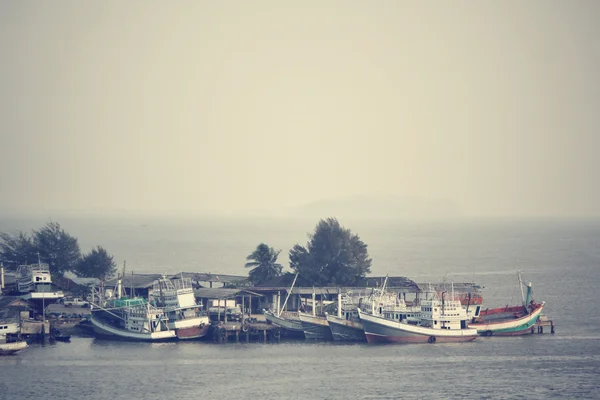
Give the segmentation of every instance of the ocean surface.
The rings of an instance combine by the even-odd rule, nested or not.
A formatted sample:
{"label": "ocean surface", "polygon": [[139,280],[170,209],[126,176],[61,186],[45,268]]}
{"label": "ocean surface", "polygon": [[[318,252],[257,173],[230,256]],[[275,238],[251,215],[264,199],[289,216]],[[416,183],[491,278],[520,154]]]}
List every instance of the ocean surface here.
{"label": "ocean surface", "polygon": [[[484,304],[490,307],[518,303],[521,295],[517,285],[517,270],[521,270],[524,280],[532,282],[535,300],[546,301],[545,314],[554,321],[557,333],[509,338],[479,338],[470,344],[386,345],[315,343],[297,341],[277,344],[216,344],[201,342],[152,344],[109,341],[75,336],[70,344],[34,345],[17,356],[0,357],[0,399],[185,399],[189,398],[282,399],[393,399],[448,398],[499,399],[600,398],[600,309],[596,304],[597,289],[600,284],[600,220],[567,220],[387,221],[355,221],[339,221],[363,238],[373,259],[373,275],[407,276],[418,282],[475,282],[483,286]],[[53,220],[78,239],[84,253],[99,244],[107,249],[119,264],[127,259],[127,271],[155,273],[204,272],[245,275],[244,260],[261,241],[282,250],[279,261],[288,266],[287,252],[296,243],[304,244],[317,221],[289,219],[181,218],[118,218],[80,217],[44,218],[0,217],[0,232],[29,231]]]}

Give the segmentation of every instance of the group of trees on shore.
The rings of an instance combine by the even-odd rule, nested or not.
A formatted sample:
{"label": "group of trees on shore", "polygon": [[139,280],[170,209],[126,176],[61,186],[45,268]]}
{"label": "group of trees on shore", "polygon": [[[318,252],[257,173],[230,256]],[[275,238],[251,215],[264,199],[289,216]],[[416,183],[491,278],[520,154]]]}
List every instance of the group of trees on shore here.
{"label": "group of trees on shore", "polygon": [[20,231],[14,234],[6,233],[0,233],[0,260],[8,270],[14,270],[20,265],[30,264],[39,262],[48,264],[52,275],[62,276],[66,271],[71,271],[80,277],[91,277],[103,280],[109,279],[115,274],[116,266],[112,256],[101,246],[94,248],[88,253],[82,255],[77,239],[64,231],[58,223],[51,222],[29,234]]}
{"label": "group of trees on shore", "polygon": [[[289,261],[291,269],[301,277],[299,284],[323,286],[353,286],[370,272],[371,260],[368,255],[367,246],[358,236],[342,226],[335,218],[319,220],[305,247],[297,244],[289,251]],[[51,274],[61,276],[67,271],[71,271],[80,277],[93,277],[102,280],[110,279],[116,273],[116,264],[110,254],[103,247],[98,246],[82,256],[77,239],[64,231],[58,223],[52,222],[29,234],[20,231],[15,234],[0,233],[0,260],[11,271],[22,265],[40,262],[49,264]],[[283,275],[283,267],[277,260],[281,250],[277,250],[261,242],[247,258],[245,267],[250,268],[249,279],[252,284],[257,285]]]}
{"label": "group of trees on shore", "polygon": [[[352,286],[369,273],[372,261],[368,254],[367,246],[358,235],[345,228],[334,218],[319,220],[305,247],[297,244],[289,251],[290,268],[300,276],[305,284],[320,286]],[[248,257],[245,267],[252,268],[249,273],[249,280],[255,285],[263,283],[283,274],[283,266],[276,262],[281,250],[276,250],[261,242]]]}

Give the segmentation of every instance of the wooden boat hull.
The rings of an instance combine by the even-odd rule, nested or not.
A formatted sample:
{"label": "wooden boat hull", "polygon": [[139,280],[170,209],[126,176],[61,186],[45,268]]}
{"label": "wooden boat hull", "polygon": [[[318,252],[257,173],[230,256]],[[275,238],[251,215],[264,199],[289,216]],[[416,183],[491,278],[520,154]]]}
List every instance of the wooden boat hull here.
{"label": "wooden boat hull", "polygon": [[305,339],[304,329],[300,320],[296,320],[285,318],[281,316],[279,317],[268,311],[264,311],[264,315],[267,322],[279,326],[282,330],[282,337]]}
{"label": "wooden boat hull", "polygon": [[524,307],[520,306],[498,308],[484,311],[480,313],[481,322],[470,323],[468,327],[477,329],[478,333],[483,336],[514,336],[530,334],[533,327],[539,318],[546,302],[542,302],[529,314],[519,317],[513,314],[524,310]]}
{"label": "wooden boat hull", "polygon": [[367,342],[362,322],[354,320],[347,320],[336,316],[328,315],[326,316],[332,335],[334,341],[342,341],[363,342]]}
{"label": "wooden boat hull", "polygon": [[14,342],[0,343],[0,355],[11,355],[16,353],[28,347],[28,346],[27,342],[23,341],[16,341],[18,342]]}
{"label": "wooden boat hull", "polygon": [[203,325],[186,328],[176,329],[176,335],[179,340],[185,340],[198,339],[206,336],[211,325],[207,323]]}
{"label": "wooden boat hull", "polygon": [[360,313],[360,318],[363,324],[365,334],[366,338],[369,343],[433,343],[456,342],[466,342],[475,340],[477,337],[477,329],[454,329],[450,330],[442,329],[437,329],[404,323],[386,319],[381,317]]}
{"label": "wooden boat hull", "polygon": [[315,340],[326,340],[333,341],[333,338],[331,330],[327,321],[324,317],[317,317],[310,315],[300,313],[300,318],[306,339]]}
{"label": "wooden boat hull", "polygon": [[91,323],[94,331],[98,336],[114,339],[137,341],[162,341],[173,340],[177,338],[176,331],[174,330],[170,330],[148,333],[140,333],[127,331],[123,329],[116,328],[97,319],[92,316]]}

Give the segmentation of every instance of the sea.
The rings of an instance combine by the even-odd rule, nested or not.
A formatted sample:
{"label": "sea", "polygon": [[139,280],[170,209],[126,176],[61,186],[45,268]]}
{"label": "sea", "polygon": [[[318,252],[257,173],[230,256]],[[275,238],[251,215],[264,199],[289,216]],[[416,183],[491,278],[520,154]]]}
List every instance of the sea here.
{"label": "sea", "polygon": [[[374,275],[406,276],[418,282],[475,282],[483,287],[484,305],[494,307],[521,302],[517,274],[520,270],[525,281],[532,283],[534,300],[547,302],[544,312],[555,323],[556,331],[517,337],[481,337],[471,343],[388,345],[317,343],[297,341],[268,344],[247,343],[218,345],[209,342],[139,343],[73,337],[71,342],[51,345],[34,345],[17,355],[0,358],[0,399],[70,399],[103,400],[126,399],[373,399],[549,399],[600,399],[600,308],[596,303],[596,293],[600,284],[600,220],[535,219],[419,220],[362,220],[339,220],[367,243]],[[294,244],[305,244],[318,221],[292,218],[80,216],[0,217],[0,232],[31,231],[48,222],[57,222],[78,240],[83,253],[99,245],[106,249],[120,266],[126,259],[128,272],[145,273],[209,272],[215,274],[246,275],[245,259],[260,242],[281,250],[279,261],[288,269],[288,251]]]}

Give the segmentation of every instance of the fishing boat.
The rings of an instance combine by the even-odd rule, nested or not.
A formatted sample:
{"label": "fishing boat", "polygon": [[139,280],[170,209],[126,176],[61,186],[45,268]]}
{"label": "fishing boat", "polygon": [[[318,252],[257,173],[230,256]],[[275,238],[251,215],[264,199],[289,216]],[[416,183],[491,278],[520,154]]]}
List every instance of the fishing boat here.
{"label": "fishing boat", "polygon": [[22,294],[21,297],[26,300],[40,301],[41,300],[50,303],[54,302],[64,297],[64,292],[53,289],[50,269],[48,264],[42,263],[38,260],[37,264],[22,265],[17,268],[16,281],[16,288],[18,292]]}
{"label": "fishing boat", "polygon": [[358,316],[358,308],[361,303],[362,298],[358,296],[358,305],[354,295],[347,292],[342,295],[341,306],[341,310],[338,315],[334,315],[327,313],[325,315],[334,341],[345,341],[366,342],[366,338],[364,332],[362,324]]}
{"label": "fishing boat", "polygon": [[306,339],[317,340],[333,340],[333,336],[326,317],[322,316],[313,315],[301,312],[299,312],[299,316]]}
{"label": "fishing boat", "polygon": [[280,327],[282,331],[282,336],[290,338],[298,338],[305,339],[304,329],[298,312],[282,311],[284,310],[292,291],[298,276],[298,274],[296,274],[284,302],[283,306],[276,311],[266,310],[262,310],[267,323],[273,324]]}
{"label": "fishing boat", "polygon": [[300,320],[298,312],[281,311],[278,315],[272,311],[268,310],[263,310],[263,313],[267,322],[279,326],[282,330],[282,335],[287,337],[294,338],[305,338],[304,329]]}
{"label": "fishing boat", "polygon": [[178,339],[193,339],[200,338],[206,335],[210,326],[209,316],[201,312],[202,304],[198,304],[194,295],[191,279],[182,277],[172,280],[166,278],[166,276],[162,276],[161,278],[153,282],[153,287],[151,301],[155,306],[163,309],[167,318],[167,327],[171,330],[175,330]]}
{"label": "fishing boat", "polygon": [[388,278],[387,275],[382,287],[377,289],[372,289],[371,294],[367,297],[347,292],[342,297],[341,315],[336,316],[329,314],[325,314],[335,341],[367,341],[362,322],[359,317],[358,312],[359,307],[363,312],[381,316],[385,318],[400,321],[413,318],[420,313],[420,308],[415,306],[407,306],[403,299],[399,297],[396,293],[386,291]]}
{"label": "fishing boat", "polygon": [[[468,327],[476,329],[481,336],[512,336],[528,334],[533,332],[534,325],[538,320],[546,302],[536,303],[532,297],[532,286],[530,281],[525,286],[519,271],[518,276],[519,286],[521,290],[522,301],[522,305],[508,306],[491,309],[485,309],[480,312],[478,317],[474,318]],[[527,289],[526,296],[523,290],[524,285]]]}
{"label": "fishing boat", "polygon": [[[124,294],[122,276],[117,282],[112,298],[104,299],[101,290],[99,302],[90,302],[90,321],[94,331],[97,335],[110,338],[140,341],[158,341],[195,338],[205,335],[208,329],[208,320],[199,316],[196,310],[197,305],[193,299],[193,290],[190,294],[191,282],[189,288],[186,282],[181,282],[174,286],[168,286],[162,279],[155,283],[159,292],[158,297],[152,299],[152,303],[141,297],[126,298]],[[163,296],[159,293],[163,289]]]}
{"label": "fishing boat", "polygon": [[177,335],[175,330],[170,328],[168,324],[169,319],[164,310],[153,306],[142,298],[132,298],[121,297],[107,300],[101,304],[90,303],[91,316],[90,321],[95,333],[100,336],[117,339],[122,339],[138,341],[155,341],[176,339]]}
{"label": "fishing boat", "polygon": [[400,321],[386,318],[380,315],[371,315],[358,309],[359,316],[362,322],[366,338],[369,343],[425,343],[448,342],[463,342],[475,340],[477,336],[477,330],[467,327],[468,319],[466,310],[461,304],[460,300],[452,293],[449,298],[445,298],[447,292],[443,292],[440,297],[436,292],[430,292],[430,298],[421,300],[419,317],[418,321],[413,322],[406,319]]}

